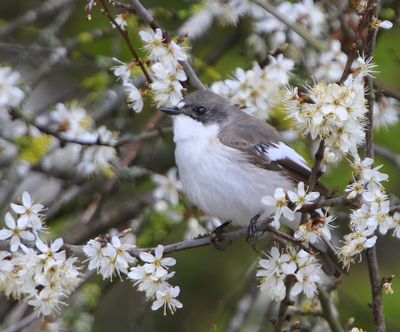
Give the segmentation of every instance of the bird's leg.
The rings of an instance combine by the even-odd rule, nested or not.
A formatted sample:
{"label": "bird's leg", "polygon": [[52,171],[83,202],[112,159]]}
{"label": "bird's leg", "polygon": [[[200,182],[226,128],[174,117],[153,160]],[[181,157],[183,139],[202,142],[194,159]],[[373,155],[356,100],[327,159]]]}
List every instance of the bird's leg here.
{"label": "bird's leg", "polygon": [[253,218],[251,218],[249,226],[248,225],[247,237],[246,239],[248,243],[250,243],[254,251],[258,252],[256,248],[256,243],[255,243],[257,232],[257,222],[261,215],[261,213],[257,213]]}
{"label": "bird's leg", "polygon": [[232,223],[232,221],[226,221],[214,229],[215,230],[210,233],[211,242],[216,249],[220,250],[224,250],[231,242],[231,241],[226,245],[222,246],[220,243],[224,240],[222,235],[224,231],[224,229]]}

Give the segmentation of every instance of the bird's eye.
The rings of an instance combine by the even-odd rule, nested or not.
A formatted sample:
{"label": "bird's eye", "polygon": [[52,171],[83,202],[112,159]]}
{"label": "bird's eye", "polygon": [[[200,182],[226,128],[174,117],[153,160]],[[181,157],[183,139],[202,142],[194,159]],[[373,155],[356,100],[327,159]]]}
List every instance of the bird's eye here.
{"label": "bird's eye", "polygon": [[203,114],[207,112],[207,108],[203,106],[199,106],[197,107],[196,107],[195,111],[197,112],[195,113],[202,114]]}

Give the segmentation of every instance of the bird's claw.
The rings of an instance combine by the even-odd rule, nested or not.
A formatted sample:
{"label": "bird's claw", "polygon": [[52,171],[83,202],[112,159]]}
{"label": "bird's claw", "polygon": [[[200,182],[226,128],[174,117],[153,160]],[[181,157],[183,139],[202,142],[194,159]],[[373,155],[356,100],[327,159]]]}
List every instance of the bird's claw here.
{"label": "bird's claw", "polygon": [[220,244],[224,242],[223,233],[225,228],[232,223],[231,221],[227,221],[222,224],[214,229],[215,230],[211,232],[210,235],[211,242],[216,249],[220,250],[224,250],[232,241],[230,241],[227,243],[223,245]]}
{"label": "bird's claw", "polygon": [[246,237],[247,242],[251,245],[252,249],[256,252],[258,252],[257,248],[256,250],[257,231],[257,222],[260,216],[260,214],[258,214],[254,216],[250,221],[247,232],[247,239]]}

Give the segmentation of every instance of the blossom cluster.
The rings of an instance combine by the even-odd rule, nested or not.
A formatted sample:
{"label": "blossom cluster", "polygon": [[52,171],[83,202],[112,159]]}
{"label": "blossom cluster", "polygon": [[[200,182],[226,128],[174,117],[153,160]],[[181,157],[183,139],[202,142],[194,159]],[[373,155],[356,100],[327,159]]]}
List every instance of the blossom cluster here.
{"label": "blossom cluster", "polygon": [[[176,43],[175,41],[166,39],[161,29],[158,28],[154,30],[143,30],[138,33],[144,43],[144,48],[151,63],[150,69],[152,82],[149,85],[154,99],[158,106],[175,106],[183,97],[182,93],[184,89],[181,83],[188,79],[179,62],[187,60],[188,57],[184,48]],[[131,74],[131,69],[137,62],[127,64],[115,58],[113,59],[119,64],[113,67],[114,75],[121,79],[128,97],[128,101],[132,109],[137,112],[142,111],[144,105],[141,93],[132,81]]]}
{"label": "blossom cluster", "polygon": [[287,113],[288,118],[293,119],[298,129],[302,132],[310,135],[312,139],[318,138],[324,140],[327,148],[339,158],[344,153],[349,153],[356,156],[358,155],[357,149],[359,145],[363,143],[365,138],[364,130],[366,119],[365,115],[368,111],[364,94],[363,76],[368,75],[373,65],[359,58],[359,62],[361,65],[354,75],[350,75],[343,84],[333,83],[318,82],[308,89],[307,93],[299,95],[297,88],[293,89],[287,89],[283,97]]}
{"label": "blossom cluster", "polygon": [[88,268],[90,270],[95,270],[105,278],[112,280],[113,276],[116,274],[122,279],[121,273],[127,275],[128,273],[129,265],[137,262],[136,258],[132,256],[128,251],[131,247],[130,243],[125,243],[123,238],[121,243],[119,236],[112,236],[111,241],[105,241],[93,239],[89,240],[87,244],[82,248],[88,259],[89,263]]}
{"label": "blossom cluster", "polygon": [[359,198],[361,202],[360,208],[353,210],[350,216],[350,225],[352,232],[344,236],[343,244],[340,251],[341,257],[343,264],[347,267],[358,258],[361,261],[361,252],[365,249],[373,247],[377,239],[375,232],[377,229],[382,234],[386,234],[388,230],[393,229],[393,235],[400,238],[400,213],[396,212],[392,215],[390,212],[390,202],[381,182],[388,180],[388,175],[379,171],[382,166],[373,167],[373,159],[367,158],[363,160],[356,160],[352,165],[354,170],[353,172],[354,182],[346,188],[347,196],[350,199]]}
{"label": "blossom cluster", "polygon": [[55,110],[46,115],[38,117],[37,121],[38,125],[45,126],[53,132],[68,140],[75,140],[84,142],[85,144],[70,143],[65,147],[61,149],[57,149],[45,157],[43,161],[45,168],[49,168],[57,167],[57,163],[62,159],[63,166],[70,164],[76,167],[78,173],[84,175],[90,175],[100,171],[107,171],[111,168],[112,163],[116,161],[116,150],[112,145],[116,143],[116,138],[114,134],[104,126],[97,128],[94,127],[94,122],[86,110],[76,103],[67,104],[59,103],[55,106]]}
{"label": "blossom cluster", "polygon": [[151,30],[144,30],[139,32],[139,34],[144,43],[144,47],[147,52],[149,59],[152,63],[151,70],[152,76],[154,81],[150,85],[154,99],[158,106],[176,106],[183,97],[182,93],[184,89],[181,83],[188,79],[179,62],[187,60],[188,57],[184,48],[172,40],[166,40],[164,35],[161,29],[157,28],[155,31]]}
{"label": "blossom cluster", "polygon": [[73,257],[67,258],[66,253],[62,248],[64,243],[61,238],[56,239],[50,246],[43,242],[40,236],[44,229],[41,213],[45,209],[42,205],[33,203],[28,192],[23,192],[22,197],[22,204],[11,204],[11,208],[17,216],[16,221],[10,212],[6,214],[5,220],[7,228],[0,229],[0,240],[6,241],[9,250],[0,250],[0,289],[6,295],[18,300],[22,300],[33,306],[39,315],[46,316],[59,311],[60,306],[68,296],[78,285],[80,281],[80,274],[77,259]]}
{"label": "blossom cluster", "polygon": [[399,121],[399,117],[400,105],[398,100],[390,97],[381,96],[375,101],[374,106],[373,114],[374,118],[374,127],[380,128],[381,127],[388,127],[397,124]]}
{"label": "blossom cluster", "polygon": [[[280,228],[280,220],[282,216],[291,221],[295,219],[295,213],[305,206],[310,205],[316,202],[320,195],[318,192],[309,192],[305,190],[305,186],[303,182],[299,182],[296,192],[289,190],[287,192],[281,188],[276,188],[273,196],[266,196],[262,198],[262,203],[265,205],[274,209],[273,214],[273,220],[271,225],[278,229]],[[328,217],[327,213],[318,208],[315,212],[318,216],[319,223],[311,220],[309,222],[313,222],[312,227],[308,227],[308,223],[304,224],[296,233],[298,238],[305,240],[312,243],[316,241],[316,237],[321,235],[330,236],[329,230],[332,217]]]}
{"label": "blossom cluster", "polygon": [[294,66],[294,62],[286,58],[281,54],[275,57],[269,55],[269,64],[262,68],[258,64],[254,64],[252,69],[245,71],[241,68],[237,68],[235,72],[235,76],[231,79],[213,83],[211,87],[212,91],[229,99],[232,103],[244,108],[249,113],[261,119],[268,119],[269,115],[273,108],[279,104],[280,100],[280,89],[289,82],[289,75]]}
{"label": "blossom cluster", "polygon": [[290,294],[292,297],[304,293],[307,298],[312,298],[317,292],[317,287],[320,282],[323,273],[318,260],[303,249],[298,251],[292,247],[287,247],[285,252],[281,252],[278,247],[274,246],[269,252],[266,259],[259,259],[259,268],[256,274],[260,281],[260,285],[261,289],[267,291],[273,300],[280,301],[285,298],[287,287],[284,280],[291,277],[293,284]]}
{"label": "blossom cluster", "polygon": [[134,284],[138,290],[145,293],[147,299],[153,301],[152,310],[156,310],[162,307],[166,316],[167,307],[172,315],[178,309],[182,308],[183,305],[177,298],[180,292],[180,286],[172,286],[168,280],[174,276],[175,272],[170,270],[170,267],[176,265],[176,259],[169,257],[163,257],[164,248],[161,244],[155,248],[154,254],[143,252],[139,254],[140,259],[144,264],[133,267],[128,275],[129,278],[134,281]]}
{"label": "blossom cluster", "polygon": [[176,264],[175,259],[170,257],[163,257],[164,247],[161,245],[157,246],[153,254],[146,252],[141,252],[139,258],[143,265],[138,264],[138,260],[128,251],[134,247],[123,238],[121,239],[117,236],[112,236],[110,240],[102,239],[92,239],[82,248],[89,260],[88,270],[96,270],[103,278],[112,280],[113,276],[117,275],[122,280],[123,275],[132,280],[139,291],[144,292],[148,300],[153,301],[152,307],[153,311],[163,307],[165,315],[167,306],[173,315],[177,308],[182,308],[182,303],[175,298],[179,295],[180,290],[179,286],[171,286],[168,281],[176,272],[170,271],[170,267]]}

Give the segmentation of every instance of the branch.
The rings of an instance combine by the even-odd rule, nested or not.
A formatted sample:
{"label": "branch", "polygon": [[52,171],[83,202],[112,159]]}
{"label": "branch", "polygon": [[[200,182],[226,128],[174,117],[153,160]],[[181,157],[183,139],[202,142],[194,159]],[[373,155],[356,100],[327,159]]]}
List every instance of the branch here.
{"label": "branch", "polygon": [[286,281],[286,293],[285,297],[280,303],[277,321],[274,324],[274,331],[277,332],[281,332],[283,327],[283,325],[288,319],[287,313],[289,306],[293,304],[293,303],[290,299],[290,293],[292,288],[294,284],[292,278],[292,276],[287,276]]}
{"label": "branch", "polygon": [[374,148],[374,153],[386,159],[392,163],[398,168],[400,168],[400,155],[395,153],[391,151],[385,147],[375,144],[374,143],[373,150]]}
{"label": "branch", "polygon": [[330,328],[332,332],[343,332],[343,329],[338,319],[337,320],[337,316],[332,309],[332,305],[330,302],[329,294],[327,293],[325,289],[320,288],[318,291],[318,296],[321,304],[322,310],[322,315],[325,319],[329,325]]}
{"label": "branch", "polygon": [[317,50],[321,52],[326,51],[327,47],[322,41],[315,38],[305,29],[301,26],[293,22],[291,22],[272,5],[268,2],[264,0],[251,0],[257,4],[268,12],[295,32],[301,37],[312,47]]}
{"label": "branch", "polygon": [[38,318],[38,317],[36,312],[32,312],[32,313],[22,319],[13,325],[10,326],[1,331],[3,332],[17,332],[22,330]]}
{"label": "branch", "polygon": [[[382,291],[379,274],[378,259],[377,261],[376,246],[366,249],[366,254],[372,291],[373,304],[372,304],[375,323],[376,332],[382,332],[386,331],[386,327],[382,299]],[[366,157],[374,158],[373,139],[373,113],[374,99],[373,80],[371,76],[365,77],[366,95],[368,106],[366,134],[365,153]],[[371,27],[372,20],[378,16],[378,5],[377,0],[369,0],[367,6],[363,20],[365,20],[365,26],[368,30],[367,38],[365,46],[365,55],[371,57],[374,55],[376,43],[377,30]]]}
{"label": "branch", "polygon": [[[134,11],[142,20],[144,22],[150,26],[153,30],[160,29],[162,30],[164,35],[167,36],[169,35],[166,32],[158,23],[144,6],[137,0],[131,0],[131,4]],[[197,89],[202,90],[207,89],[204,85],[200,80],[195,72],[195,71],[188,61],[180,61],[180,65],[181,64],[188,78],[191,85]]]}
{"label": "branch", "polygon": [[107,4],[105,0],[100,0],[102,6],[104,10],[104,13],[106,16],[116,28],[120,34],[121,34],[127,45],[130,51],[135,59],[137,65],[139,66],[143,73],[148,83],[152,83],[152,79],[147,70],[143,62],[138,55],[131,42],[127,31],[122,29],[115,20],[113,16],[111,14],[108,8]]}
{"label": "branch", "polygon": [[315,154],[315,162],[310,175],[308,185],[310,193],[314,188],[321,174],[321,165],[324,157],[325,143],[323,139],[320,142],[317,152]]}

